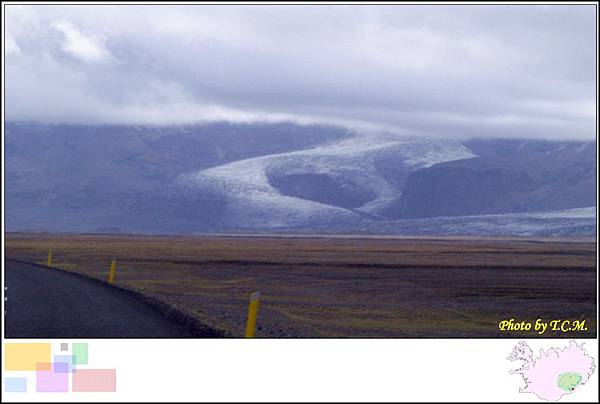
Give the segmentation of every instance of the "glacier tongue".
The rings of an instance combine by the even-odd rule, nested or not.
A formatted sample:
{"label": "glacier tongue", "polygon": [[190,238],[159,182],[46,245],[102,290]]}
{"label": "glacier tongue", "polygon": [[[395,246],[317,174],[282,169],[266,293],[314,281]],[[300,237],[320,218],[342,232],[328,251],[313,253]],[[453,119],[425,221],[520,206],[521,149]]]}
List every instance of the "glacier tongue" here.
{"label": "glacier tongue", "polygon": [[[392,158],[407,172],[442,162],[475,157],[471,151],[458,142],[401,137],[388,133],[371,134],[358,133],[347,139],[320,145],[311,149],[275,154],[242,160],[211,168],[179,175],[174,182],[174,189],[190,193],[218,195],[227,202],[222,221],[224,225],[239,228],[268,228],[306,226],[312,223],[325,224],[360,220],[363,215],[360,211],[369,213],[371,206],[378,207],[398,195],[398,191],[382,174],[377,168],[377,162]],[[295,196],[285,195],[271,183],[270,179],[292,175],[322,175],[345,188],[348,184],[373,196],[368,202],[356,210]]]}

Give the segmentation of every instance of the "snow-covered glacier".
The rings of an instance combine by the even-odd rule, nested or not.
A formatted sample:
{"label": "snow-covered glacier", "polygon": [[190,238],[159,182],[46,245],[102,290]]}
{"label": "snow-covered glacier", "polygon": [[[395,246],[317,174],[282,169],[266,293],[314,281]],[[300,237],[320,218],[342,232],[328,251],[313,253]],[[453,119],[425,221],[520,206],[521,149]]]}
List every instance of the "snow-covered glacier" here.
{"label": "snow-covered glacier", "polygon": [[[473,153],[458,142],[403,137],[391,134],[356,133],[349,138],[324,144],[310,149],[270,155],[242,160],[207,169],[183,173],[175,179],[171,192],[180,192],[219,195],[227,201],[222,223],[226,226],[241,228],[272,228],[303,227],[309,225],[330,226],[339,223],[356,222],[376,213],[376,208],[399,195],[399,189],[388,181],[378,167],[378,163],[393,158],[398,170],[406,173],[443,162],[474,157]],[[318,175],[328,179],[337,185],[352,184],[353,189],[371,196],[363,205],[350,209],[300,197],[286,195],[273,185],[274,179],[301,175]],[[321,189],[315,191],[324,193],[329,190]]]}
{"label": "snow-covered glacier", "polygon": [[402,136],[390,133],[354,132],[342,127],[269,123],[237,124],[223,122],[180,126],[41,125],[34,123],[6,123],[5,179],[6,227],[9,231],[28,230],[90,232],[180,233],[247,232],[316,233],[525,235],[592,236],[596,234],[596,143],[589,142],[442,137],[434,138]]}

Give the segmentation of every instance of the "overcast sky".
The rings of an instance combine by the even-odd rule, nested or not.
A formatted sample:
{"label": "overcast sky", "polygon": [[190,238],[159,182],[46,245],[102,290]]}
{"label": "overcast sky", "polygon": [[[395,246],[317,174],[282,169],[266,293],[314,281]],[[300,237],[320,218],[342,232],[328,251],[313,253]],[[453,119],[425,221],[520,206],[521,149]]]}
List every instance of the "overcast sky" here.
{"label": "overcast sky", "polygon": [[23,6],[6,6],[5,46],[6,120],[29,120],[45,122],[177,124],[210,120],[251,121],[292,121],[302,123],[335,123],[362,130],[388,130],[406,134],[463,137],[481,136],[595,139],[596,98],[596,6],[435,5],[337,6]]}

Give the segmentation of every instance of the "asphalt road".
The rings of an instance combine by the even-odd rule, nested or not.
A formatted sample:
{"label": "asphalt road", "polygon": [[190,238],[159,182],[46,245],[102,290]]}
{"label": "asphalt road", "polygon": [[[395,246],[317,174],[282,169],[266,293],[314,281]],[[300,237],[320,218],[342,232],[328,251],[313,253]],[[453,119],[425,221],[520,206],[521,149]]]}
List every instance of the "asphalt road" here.
{"label": "asphalt road", "polygon": [[133,293],[112,287],[107,284],[53,268],[7,260],[5,267],[5,338],[164,338],[213,337],[220,336],[215,331],[190,321],[178,314]]}

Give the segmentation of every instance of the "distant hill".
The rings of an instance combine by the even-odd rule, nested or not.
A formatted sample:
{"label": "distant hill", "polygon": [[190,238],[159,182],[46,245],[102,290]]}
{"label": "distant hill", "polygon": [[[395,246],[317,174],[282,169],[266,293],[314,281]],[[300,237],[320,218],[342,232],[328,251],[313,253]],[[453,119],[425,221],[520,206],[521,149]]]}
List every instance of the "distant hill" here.
{"label": "distant hill", "polygon": [[511,140],[474,140],[464,144],[479,157],[438,164],[412,173],[409,177],[398,208],[389,211],[390,215],[402,218],[453,216],[557,210],[589,206],[596,206],[596,189],[595,144],[591,143],[546,142]]}
{"label": "distant hill", "polygon": [[[280,124],[240,124],[218,123],[164,127],[138,126],[45,125],[33,123],[7,123],[5,135],[5,193],[7,230],[94,231],[164,233],[192,233],[238,231],[267,232],[358,232],[395,234],[524,234],[560,235],[595,235],[596,177],[596,143],[473,139],[465,141],[402,137],[385,133],[357,133],[331,126]],[[584,215],[572,215],[572,208],[587,208]],[[503,217],[514,226],[502,226]],[[538,212],[549,212],[553,215],[539,216]]]}

